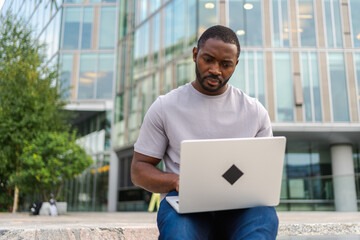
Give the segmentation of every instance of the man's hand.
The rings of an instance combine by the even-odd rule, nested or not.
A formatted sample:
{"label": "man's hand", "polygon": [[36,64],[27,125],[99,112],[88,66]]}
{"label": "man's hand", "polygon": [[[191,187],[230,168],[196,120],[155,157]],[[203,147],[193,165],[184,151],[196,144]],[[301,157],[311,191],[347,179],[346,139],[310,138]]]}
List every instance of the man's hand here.
{"label": "man's hand", "polygon": [[134,184],[143,188],[150,192],[159,193],[167,193],[174,190],[179,191],[179,175],[172,173],[166,173],[160,170],[156,167],[162,159],[155,158],[135,152],[132,160],[131,171],[131,179]]}

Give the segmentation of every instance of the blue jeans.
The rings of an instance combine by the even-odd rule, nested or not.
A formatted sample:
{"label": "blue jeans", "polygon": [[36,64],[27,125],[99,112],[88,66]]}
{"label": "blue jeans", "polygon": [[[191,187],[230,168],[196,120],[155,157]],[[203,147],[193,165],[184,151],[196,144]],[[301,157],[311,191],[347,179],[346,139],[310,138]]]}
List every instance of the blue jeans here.
{"label": "blue jeans", "polygon": [[[197,213],[183,214],[178,214],[168,203],[165,198],[161,202],[157,217],[157,222],[160,234],[159,239],[230,239],[244,239],[249,240],[254,239],[259,240],[263,239],[268,240],[276,239],[278,227],[278,218],[274,207],[259,207],[243,209]],[[175,190],[167,195],[170,196],[179,195]]]}

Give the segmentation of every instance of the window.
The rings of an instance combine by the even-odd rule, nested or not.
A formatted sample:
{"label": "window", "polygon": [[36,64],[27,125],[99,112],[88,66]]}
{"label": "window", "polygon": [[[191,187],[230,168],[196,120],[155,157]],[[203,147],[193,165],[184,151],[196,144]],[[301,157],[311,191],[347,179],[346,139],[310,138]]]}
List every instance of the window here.
{"label": "window", "polygon": [[330,150],[327,146],[323,146],[319,143],[299,142],[289,142],[285,156],[285,168],[284,166],[285,173],[282,186],[282,199],[333,199],[332,180],[330,177],[324,177],[331,174],[331,163]]}
{"label": "window", "polygon": [[71,54],[63,54],[61,57],[61,63],[60,67],[61,71],[60,82],[60,88],[63,93],[62,97],[65,99],[71,98],[70,97],[70,89],[72,77],[72,71],[73,59],[73,55]]}
{"label": "window", "polygon": [[333,121],[338,122],[347,122],[350,120],[349,113],[348,97],[347,88],[345,66],[343,53],[328,53],[328,63],[330,76],[331,93],[332,107],[333,117]]}
{"label": "window", "polygon": [[78,90],[78,99],[90,99],[94,98],[94,87],[96,79],[96,54],[82,54],[80,57],[80,72]]}
{"label": "window", "polygon": [[150,40],[149,31],[149,22],[147,22],[144,24],[135,31],[134,38],[133,64],[133,74],[134,80],[136,80],[140,78],[149,67],[149,60],[148,62],[149,54],[149,38]]}
{"label": "window", "polygon": [[161,5],[161,0],[151,0],[150,3],[150,12],[151,12],[150,14],[158,9]]}
{"label": "window", "polygon": [[229,0],[229,25],[231,29],[233,29],[238,36],[241,44],[245,46],[263,46],[262,27],[262,7],[261,0],[250,0],[246,1],[238,0]]}
{"label": "window", "polygon": [[352,32],[353,42],[353,46],[356,48],[360,48],[360,20],[358,12],[360,8],[360,1],[356,0],[349,0],[350,12],[351,18]]}
{"label": "window", "polygon": [[63,43],[62,48],[65,49],[78,49],[79,41],[80,26],[81,14],[81,8],[77,7],[66,7],[64,13],[64,19],[65,17],[64,24]]}
{"label": "window", "polygon": [[196,44],[197,40],[197,18],[195,13],[197,12],[197,1],[195,0],[188,0],[187,3],[186,17],[185,18],[187,21],[186,35],[187,43],[187,47],[188,49],[192,49]]}
{"label": "window", "polygon": [[125,95],[121,94],[115,97],[115,104],[114,123],[114,147],[120,147],[124,145],[125,143],[124,135],[125,129],[124,110],[124,96]]}
{"label": "window", "polygon": [[173,36],[174,46],[174,57],[176,57],[183,53],[184,49],[185,28],[185,2],[182,0],[175,0],[174,3],[174,11],[173,16],[177,16],[173,18],[173,30],[174,38]]}
{"label": "window", "polygon": [[294,121],[294,97],[292,73],[290,53],[286,52],[275,52],[274,55],[274,67],[275,91],[277,111],[277,121],[282,122],[289,122]]}
{"label": "window", "polygon": [[110,53],[102,53],[104,54],[99,54],[97,74],[97,85],[96,92],[97,90],[96,98],[101,99],[112,99],[112,88],[113,78],[114,72],[113,74],[114,62],[114,54]]}
{"label": "window", "polygon": [[301,54],[301,77],[303,88],[304,101],[305,119],[308,122],[322,122],[322,112],[320,90],[319,77],[317,60],[317,54],[313,52],[306,52]]}
{"label": "window", "polygon": [[92,36],[93,18],[93,11],[94,13],[93,7],[85,7],[83,11],[83,20],[82,27],[81,48],[84,49],[89,49],[91,48],[92,40]]}
{"label": "window", "polygon": [[192,81],[196,78],[195,76],[194,67],[194,63],[192,57],[193,56],[186,58],[179,61],[176,65],[176,74],[177,86],[179,86],[183,85]]}
{"label": "window", "polygon": [[159,59],[160,41],[160,12],[153,17],[153,32],[154,33],[150,34],[150,38],[152,38],[152,63],[155,68],[159,65]]}
{"label": "window", "polygon": [[99,39],[99,49],[112,49],[114,48],[115,40],[115,36],[116,28],[115,30],[116,18],[116,8],[114,7],[102,7],[101,10],[100,20]]}
{"label": "window", "polygon": [[174,32],[173,23],[173,19],[176,17],[173,15],[174,9],[174,3],[172,0],[172,2],[168,4],[165,8],[165,29],[164,33],[165,43],[165,60],[167,61],[172,59],[173,57],[173,47],[174,41],[173,37],[174,35],[173,30]]}
{"label": "window", "polygon": [[330,47],[343,47],[341,22],[340,5],[339,0],[324,0],[324,9],[325,15],[324,13],[326,28],[325,26],[326,36],[327,46]]}
{"label": "window", "polygon": [[315,47],[316,45],[316,39],[315,22],[314,17],[315,19],[314,11],[313,0],[298,0],[298,11],[299,27],[298,31],[300,35],[301,42],[301,46],[307,46],[307,47],[311,46]]}
{"label": "window", "polygon": [[240,89],[252,97],[256,98],[266,107],[265,93],[266,91],[265,87],[264,70],[265,72],[264,65],[264,57],[262,52],[250,51],[242,51],[239,58],[239,62],[232,77],[230,79],[229,83],[236,87]]}
{"label": "window", "polygon": [[129,93],[128,114],[128,142],[132,142],[136,141],[139,127],[138,124],[138,116],[139,112],[138,103],[138,85],[134,85],[136,86],[131,89],[130,89]]}
{"label": "window", "polygon": [[141,120],[143,121],[144,118],[147,111],[151,105],[153,101],[153,99],[152,98],[154,89],[152,85],[153,83],[152,78],[151,74],[150,76],[141,81]]}
{"label": "window", "polygon": [[355,62],[354,60],[355,64],[356,71],[357,87],[357,95],[358,99],[359,115],[360,113],[360,53],[356,53],[354,54]]}
{"label": "window", "polygon": [[[200,34],[206,30],[208,28],[214,25],[218,24],[218,13],[217,8],[218,10],[218,5],[217,0],[201,0],[198,2],[199,10],[199,17],[198,15],[199,23],[199,28],[201,32]],[[195,16],[194,12],[189,14],[194,14]]]}
{"label": "window", "polygon": [[273,46],[276,47],[289,47],[290,43],[290,25],[289,10],[288,1],[286,0],[273,0],[272,4],[272,8],[273,30]]}

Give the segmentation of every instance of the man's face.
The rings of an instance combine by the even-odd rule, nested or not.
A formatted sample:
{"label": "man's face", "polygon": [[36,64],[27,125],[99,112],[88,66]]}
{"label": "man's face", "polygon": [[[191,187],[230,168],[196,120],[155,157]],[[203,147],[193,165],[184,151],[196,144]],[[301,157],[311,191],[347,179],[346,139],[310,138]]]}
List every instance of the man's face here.
{"label": "man's face", "polygon": [[196,80],[194,83],[194,87],[199,91],[204,94],[209,95],[218,95],[224,93],[226,90],[226,85],[234,71],[236,66],[238,62],[237,55],[237,49],[236,44],[226,43],[219,39],[209,38],[204,44],[200,49],[200,50],[195,47],[193,50],[193,59],[196,64]]}

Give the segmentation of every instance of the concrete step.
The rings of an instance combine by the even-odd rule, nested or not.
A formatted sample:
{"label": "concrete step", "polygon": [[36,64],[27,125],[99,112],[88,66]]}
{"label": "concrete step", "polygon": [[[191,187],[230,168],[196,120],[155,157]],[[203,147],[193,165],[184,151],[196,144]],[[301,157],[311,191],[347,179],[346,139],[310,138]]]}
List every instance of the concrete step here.
{"label": "concrete step", "polygon": [[[25,213],[15,214],[8,214],[0,213],[0,239],[29,239],[44,240],[50,239],[54,240],[59,239],[79,239],[83,240],[88,239],[140,239],[144,240],[151,239],[157,239],[158,235],[158,231],[156,227],[156,213],[132,212],[102,213],[79,213],[77,212],[55,217],[47,216],[31,216]],[[360,213],[356,212],[349,213],[329,212],[278,212],[280,222],[278,240],[289,239],[299,240],[304,239],[339,239],[360,240]]]}

